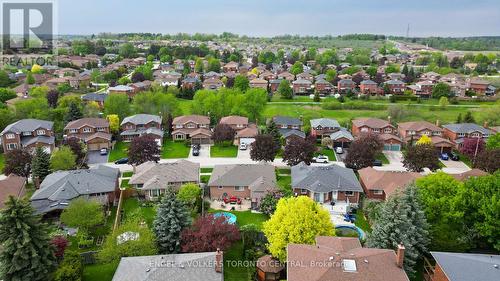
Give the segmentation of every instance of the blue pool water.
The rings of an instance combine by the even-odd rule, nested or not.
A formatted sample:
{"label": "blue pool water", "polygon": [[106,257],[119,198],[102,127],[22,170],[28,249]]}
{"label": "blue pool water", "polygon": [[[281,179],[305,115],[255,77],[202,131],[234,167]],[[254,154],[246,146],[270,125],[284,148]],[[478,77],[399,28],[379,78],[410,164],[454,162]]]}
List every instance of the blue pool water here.
{"label": "blue pool water", "polygon": [[360,240],[364,240],[366,239],[366,235],[363,230],[358,227],[354,225],[337,225],[336,224],[335,229],[346,229],[356,231]]}
{"label": "blue pool water", "polygon": [[237,219],[235,215],[231,213],[227,212],[217,212],[219,213],[215,213],[214,216],[216,218],[223,216],[229,224],[235,224]]}

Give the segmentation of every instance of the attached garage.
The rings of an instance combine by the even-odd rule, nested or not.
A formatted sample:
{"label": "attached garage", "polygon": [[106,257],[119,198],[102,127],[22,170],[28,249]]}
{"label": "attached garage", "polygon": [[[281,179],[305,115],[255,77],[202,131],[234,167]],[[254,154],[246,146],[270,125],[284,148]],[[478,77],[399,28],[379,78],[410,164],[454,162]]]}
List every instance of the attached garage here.
{"label": "attached garage", "polygon": [[97,133],[93,135],[88,137],[85,141],[86,142],[88,151],[94,151],[99,150],[103,148],[110,149],[111,147],[111,134],[103,133]]}
{"label": "attached garage", "polygon": [[248,145],[249,145],[255,141],[255,138],[240,138],[239,140],[239,144],[243,144],[244,143]]}
{"label": "attached garage", "polygon": [[190,135],[192,145],[193,144],[210,144],[211,142],[211,138],[212,134],[210,130],[200,128],[200,129],[197,130],[192,132]]}
{"label": "attached garage", "polygon": [[383,140],[384,144],[384,150],[387,151],[400,151],[402,146],[402,140],[397,136],[390,134],[381,134],[380,137]]}
{"label": "attached garage", "polygon": [[102,142],[98,143],[88,143],[87,146],[88,150],[91,151],[99,150],[103,148],[109,149],[109,144],[107,143]]}
{"label": "attached garage", "polygon": [[401,149],[401,145],[399,144],[384,144],[384,150],[387,151],[400,151]]}

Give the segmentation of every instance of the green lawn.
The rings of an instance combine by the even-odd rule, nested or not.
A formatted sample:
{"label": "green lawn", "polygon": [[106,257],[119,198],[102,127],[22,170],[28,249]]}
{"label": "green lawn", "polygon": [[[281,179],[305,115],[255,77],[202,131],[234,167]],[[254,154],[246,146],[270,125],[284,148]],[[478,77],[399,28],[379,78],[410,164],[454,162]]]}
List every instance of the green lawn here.
{"label": "green lawn", "polygon": [[113,162],[117,160],[122,158],[127,157],[128,151],[129,143],[121,142],[117,142],[109,154],[108,159],[109,162]]}
{"label": "green lawn", "polygon": [[252,272],[249,267],[242,266],[240,262],[245,260],[243,253],[243,241],[238,241],[231,246],[224,254],[224,281],[233,281],[250,280],[248,277]]}
{"label": "green lawn", "polygon": [[200,171],[200,173],[211,173],[213,170],[213,168],[201,168]]}
{"label": "green lawn", "polygon": [[129,181],[129,179],[123,179],[120,185],[121,188],[126,188],[130,187],[128,183]]}
{"label": "green lawn", "polygon": [[384,164],[388,164],[390,163],[388,159],[386,157],[381,151],[379,154],[377,154],[375,158],[378,160],[379,160],[383,163],[382,164],[386,165]]}
{"label": "green lawn", "polygon": [[226,146],[217,144],[210,147],[210,156],[215,158],[216,157],[237,157],[238,151],[238,147],[233,145]]}
{"label": "green lawn", "polygon": [[336,161],[336,156],[333,150],[329,148],[321,147],[319,151],[314,155],[316,156],[321,154],[322,155],[328,156],[330,162],[331,161]]}
{"label": "green lawn", "polygon": [[208,182],[210,178],[210,176],[208,175],[201,175],[200,177],[200,181],[203,183],[208,183]]}
{"label": "green lawn", "polygon": [[162,147],[161,157],[162,159],[181,158],[186,158],[189,156],[190,148],[191,147],[187,146],[184,142],[175,142],[171,140],[165,140]]}
{"label": "green lawn", "polygon": [[141,206],[141,204],[137,198],[127,198],[123,203],[122,207],[124,211],[124,215],[125,217],[130,216],[135,216],[137,215],[141,217],[145,220],[149,227],[152,227],[153,222],[156,215],[156,211],[155,207],[151,206]]}
{"label": "green lawn", "polygon": [[291,180],[291,176],[277,176],[277,183],[281,191],[282,191],[286,194],[284,195],[292,195]]}
{"label": "green lawn", "polygon": [[289,175],[291,174],[291,169],[289,168],[281,168],[277,169],[277,172],[278,174]]}
{"label": "green lawn", "polygon": [[85,266],[83,272],[83,277],[82,281],[111,281],[118,265],[117,263],[111,263],[109,264],[97,264]]}
{"label": "green lawn", "polygon": [[123,178],[127,178],[132,177],[133,173],[132,171],[126,171],[128,172],[123,172],[122,175]]}
{"label": "green lawn", "polygon": [[[252,224],[256,225],[260,230],[262,227],[263,222],[267,221],[269,217],[267,215],[259,213],[253,213],[250,211],[226,211],[236,215],[237,219],[237,223],[239,227],[241,227],[248,224]],[[209,212],[211,213],[215,213],[220,212],[220,210],[210,209]]]}
{"label": "green lawn", "polygon": [[5,164],[5,159],[4,154],[0,153],[0,173],[3,173],[3,169]]}

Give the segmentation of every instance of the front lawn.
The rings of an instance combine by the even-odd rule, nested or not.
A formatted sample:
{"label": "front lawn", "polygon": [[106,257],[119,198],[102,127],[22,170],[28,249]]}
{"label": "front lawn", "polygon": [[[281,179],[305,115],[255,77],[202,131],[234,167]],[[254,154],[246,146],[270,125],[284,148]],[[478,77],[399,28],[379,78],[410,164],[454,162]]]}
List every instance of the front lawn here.
{"label": "front lawn", "polygon": [[329,161],[337,161],[336,156],[333,150],[329,148],[322,147],[315,155],[316,156],[320,155],[324,155],[328,157],[329,159]]}
{"label": "front lawn", "polygon": [[128,157],[128,148],[130,143],[122,142],[116,142],[113,148],[109,154],[108,159],[109,162],[113,162],[119,159],[123,158]]}
{"label": "front lawn", "polygon": [[233,145],[226,145],[214,144],[210,149],[210,156],[213,157],[237,157],[238,151],[238,147]]}
{"label": "front lawn", "polygon": [[212,173],[213,169],[214,168],[201,168],[200,171],[200,173]]}
{"label": "front lawn", "polygon": [[119,264],[115,263],[110,263],[108,264],[100,264],[88,265],[84,267],[83,274],[83,281],[111,281],[116,270]]}
{"label": "front lawn", "polygon": [[381,152],[377,154],[375,158],[378,160],[380,160],[382,163],[383,164],[385,165],[390,163],[388,159],[387,160],[386,156]]}
{"label": "front lawn", "polygon": [[162,159],[182,158],[186,158],[189,156],[190,148],[185,142],[175,142],[171,140],[165,140],[162,147],[161,156]]}

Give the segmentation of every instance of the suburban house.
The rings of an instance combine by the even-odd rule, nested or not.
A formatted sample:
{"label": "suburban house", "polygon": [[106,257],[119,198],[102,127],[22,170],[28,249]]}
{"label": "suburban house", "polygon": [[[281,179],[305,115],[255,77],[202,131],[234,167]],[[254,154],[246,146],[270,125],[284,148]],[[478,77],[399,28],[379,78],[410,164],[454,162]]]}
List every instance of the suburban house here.
{"label": "suburban house", "polygon": [[419,82],[418,82],[413,85],[409,85],[408,87],[413,93],[413,94],[418,96],[427,98],[431,97],[434,86],[434,84],[430,81],[421,81]]}
{"label": "suburban house", "polygon": [[309,94],[312,88],[312,82],[308,80],[303,79],[299,79],[292,82],[293,93],[297,95],[304,94]]}
{"label": "suburban house", "polygon": [[315,82],[315,90],[320,94],[330,94],[333,90],[334,89],[333,85],[329,82],[323,79],[320,79]]}
{"label": "suburban house", "polygon": [[172,137],[174,141],[177,141],[191,139],[192,144],[209,144],[211,140],[212,133],[210,129],[210,121],[209,117],[200,115],[185,115],[183,116],[179,116],[173,119],[172,125],[173,127]]}
{"label": "suburban house", "polygon": [[282,80],[284,79],[285,80],[289,80],[287,81],[291,82],[295,80],[295,76],[289,72],[288,71],[284,71],[286,72],[279,73],[277,77]]}
{"label": "suburban house", "polygon": [[471,79],[468,84],[468,89],[471,91],[480,95],[492,95],[495,93],[496,89],[492,86],[491,86],[490,82],[484,80],[478,79]]}
{"label": "suburban house", "polygon": [[310,120],[311,130],[311,135],[317,137],[322,138],[326,136],[330,136],[333,132],[339,131],[341,127],[337,121],[338,120],[327,118],[320,118],[318,119],[312,119]]}
{"label": "suburban house", "polygon": [[134,89],[133,91],[135,95],[136,94],[140,92],[146,91],[150,89],[152,85],[152,81],[146,80],[130,84],[128,85]]}
{"label": "suburban house", "polygon": [[341,127],[340,130],[336,131],[332,133],[328,136],[333,142],[333,147],[338,147],[347,148],[351,145],[350,144],[354,139],[354,138],[350,132],[345,128]]}
{"label": "suburban house", "polygon": [[402,94],[404,91],[406,87],[404,82],[399,80],[389,80],[385,82],[384,81],[384,86],[387,86],[389,91],[389,94]]}
{"label": "suburban house", "polygon": [[412,172],[390,171],[384,171],[376,170],[372,167],[366,167],[358,171],[360,183],[364,190],[365,195],[368,199],[379,200],[385,200],[393,193],[397,190],[406,186],[422,176],[418,173]]}
{"label": "suburban house", "polygon": [[264,79],[259,78],[255,78],[250,81],[249,84],[251,88],[259,88],[263,89],[267,91],[268,85],[268,81]]}
{"label": "suburban house", "polygon": [[162,120],[160,116],[147,114],[136,114],[138,115],[129,116],[123,119],[120,126],[122,131],[120,135],[123,141],[131,141],[133,138],[144,135],[153,135],[157,141],[158,145],[162,144],[163,135],[162,124]]}
{"label": "suburban house", "polygon": [[97,167],[87,169],[63,171],[54,172],[46,177],[32,196],[30,200],[33,207],[38,214],[46,214],[51,213],[58,214],[70,204],[71,200],[82,197],[91,200],[95,200],[104,205],[112,205],[119,195],[119,169],[109,167],[102,164]]}
{"label": "suburban house", "polygon": [[211,200],[234,196],[251,200],[252,208],[257,208],[260,204],[261,199],[268,193],[278,191],[274,166],[265,164],[234,164],[230,165],[215,165],[208,184]]}
{"label": "suburban house", "polygon": [[110,149],[112,136],[110,133],[109,124],[108,120],[101,118],[84,118],[72,121],[67,124],[64,129],[65,139],[74,138],[78,139],[83,142],[87,145],[87,150],[90,151],[99,150],[103,148]]}
{"label": "suburban house", "polygon": [[272,79],[274,80],[269,80],[269,88],[271,89],[269,89],[271,93],[273,93],[277,91],[281,82],[284,80],[280,79]]}
{"label": "suburban house", "polygon": [[125,94],[130,98],[132,98],[135,93],[135,89],[132,87],[125,85],[116,85],[118,86],[110,87],[108,89],[108,93],[111,94]]}
{"label": "suburban house", "polygon": [[234,144],[237,145],[244,143],[248,145],[254,142],[255,138],[258,134],[258,129],[256,125],[252,123],[245,128],[241,130],[238,130],[235,136],[234,140]]}
{"label": "suburban house", "polygon": [[232,116],[226,116],[221,118],[219,122],[219,124],[226,124],[230,126],[232,128],[237,131],[240,130],[247,128],[249,124],[248,119],[247,117],[231,115]]}
{"label": "suburban house", "polygon": [[[301,132],[302,127],[303,123],[300,119],[291,117],[283,116],[276,116],[272,118],[273,121],[276,125],[283,137],[287,137],[290,133],[297,131],[297,132]],[[305,138],[305,133],[304,136]]]}
{"label": "suburban house", "polygon": [[238,72],[239,68],[239,64],[236,62],[232,61],[230,62],[229,62],[223,66],[223,71],[226,72]]}
{"label": "suburban house", "polygon": [[352,91],[356,88],[356,85],[353,80],[349,79],[342,79],[338,81],[337,86],[337,91],[340,93],[346,93]]}
{"label": "suburban house", "polygon": [[478,177],[488,175],[488,173],[476,168],[474,168],[470,170],[462,173],[456,174],[448,174],[453,177],[459,181],[464,181],[470,178]]}
{"label": "suburban house", "polygon": [[184,184],[191,183],[198,184],[199,182],[200,165],[186,160],[179,160],[172,163],[164,163],[146,162],[136,167],[135,172],[129,181],[129,185],[133,187],[148,200],[152,200],[156,199],[168,189],[170,188],[177,190]]}
{"label": "suburban house", "polygon": [[182,84],[181,85],[182,89],[194,89],[198,83],[201,83],[200,79],[196,77],[186,77],[186,78],[182,80]]}
{"label": "suburban house", "polygon": [[405,248],[399,245],[396,251],[392,249],[363,248],[358,238],[348,237],[317,236],[315,245],[297,244],[289,244],[287,247],[287,281],[314,281],[337,280],[362,281],[408,281],[409,279],[403,268],[404,256]]}
{"label": "suburban house", "polygon": [[296,196],[303,195],[307,196],[319,203],[336,202],[345,202],[351,204],[359,204],[360,196],[363,190],[352,169],[350,169],[336,165],[320,166],[309,166],[304,163],[301,163],[291,168],[291,173],[292,181],[291,186]]}
{"label": "suburban house", "polygon": [[33,150],[37,147],[43,147],[49,154],[55,148],[55,139],[53,129],[53,122],[49,121],[34,119],[23,119],[8,125],[1,133],[2,143],[4,152],[7,152],[11,150],[25,148]]}
{"label": "suburban house", "polygon": [[352,133],[357,137],[364,133],[369,133],[378,135],[384,143],[384,150],[395,151],[400,151],[403,142],[400,137],[397,136],[397,131],[395,127],[388,121],[382,119],[374,118],[358,118],[352,121]]}
{"label": "suburban house", "polygon": [[90,93],[86,94],[81,97],[82,101],[83,101],[87,103],[92,102],[96,102],[99,106],[101,108],[105,107],[104,106],[104,102],[108,95],[109,94],[104,93],[100,94],[98,93]]}
{"label": "suburban house", "polygon": [[223,251],[215,252],[190,253],[149,256],[122,257],[111,281],[158,281],[162,280],[177,281],[195,280],[212,281],[224,281],[223,266]]}
{"label": "suburban house", "polygon": [[21,177],[13,174],[9,174],[6,178],[0,180],[0,209],[3,209],[5,206],[5,201],[11,196],[17,199],[22,198],[26,193],[25,184],[26,186],[26,178]]}
{"label": "suburban house", "polygon": [[212,77],[205,80],[204,80],[203,84],[203,88],[206,89],[213,90],[217,90],[225,85],[223,83],[219,78],[215,77]]}
{"label": "suburban house", "polygon": [[296,77],[297,80],[307,80],[311,82],[315,81],[314,80],[314,76],[310,73],[308,72],[305,72],[298,74]]}
{"label": "suburban house", "polygon": [[360,92],[364,94],[375,94],[379,93],[379,91],[378,84],[375,82],[371,80],[364,80],[360,82]]}
{"label": "suburban house", "polygon": [[443,125],[444,131],[443,133],[445,137],[455,143],[457,148],[458,148],[462,145],[465,138],[474,138],[485,139],[495,133],[491,130],[473,123],[460,123],[458,124],[451,124]]}
{"label": "suburban house", "polygon": [[477,280],[486,281],[495,281],[499,280],[500,275],[499,271],[500,255],[463,253],[441,252],[431,252],[429,253],[432,255],[433,261],[432,262],[427,259],[424,260],[424,280],[429,281],[473,281]]}
{"label": "suburban house", "polygon": [[267,81],[271,80],[276,79],[277,76],[272,72],[265,70],[267,71],[262,72],[259,76],[259,78],[267,80]]}
{"label": "suburban house", "polygon": [[398,131],[400,136],[404,141],[408,143],[412,142],[416,142],[421,136],[426,135],[431,138],[432,142],[436,148],[442,152],[450,152],[454,144],[450,141],[444,138],[443,137],[443,129],[438,126],[433,124],[426,121],[417,121],[411,122],[398,123]]}

